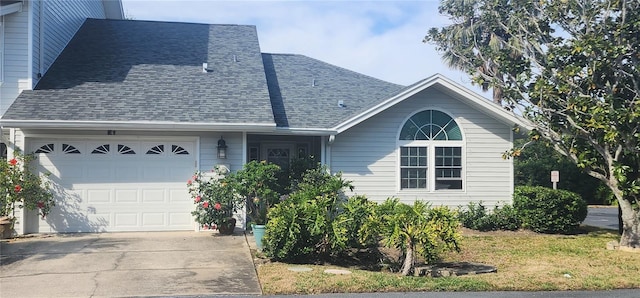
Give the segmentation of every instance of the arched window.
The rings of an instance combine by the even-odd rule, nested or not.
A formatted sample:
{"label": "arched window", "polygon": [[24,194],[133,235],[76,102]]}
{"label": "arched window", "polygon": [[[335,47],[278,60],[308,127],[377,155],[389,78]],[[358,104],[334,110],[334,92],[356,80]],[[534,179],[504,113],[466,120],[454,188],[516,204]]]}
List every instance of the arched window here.
{"label": "arched window", "polygon": [[403,125],[398,139],[400,158],[400,189],[423,189],[431,191],[449,189],[459,190],[463,189],[463,136],[460,128],[453,118],[444,112],[433,110],[424,110],[413,115]]}

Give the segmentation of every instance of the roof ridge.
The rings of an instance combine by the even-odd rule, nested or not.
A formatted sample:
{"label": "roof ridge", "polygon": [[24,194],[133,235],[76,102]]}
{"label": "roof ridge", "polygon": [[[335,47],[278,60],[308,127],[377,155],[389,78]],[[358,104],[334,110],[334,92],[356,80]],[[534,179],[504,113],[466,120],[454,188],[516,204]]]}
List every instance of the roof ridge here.
{"label": "roof ridge", "polygon": [[246,27],[251,27],[256,28],[256,25],[244,24],[221,24],[223,23],[217,24],[206,23],[188,22],[172,21],[152,20],[148,20],[126,19],[112,19],[90,18],[85,19],[88,21],[115,22],[125,22],[148,23],[153,23],[174,24],[197,25],[209,26],[213,26]]}
{"label": "roof ridge", "polygon": [[345,71],[356,74],[356,75],[376,80],[385,83],[395,85],[399,87],[407,87],[407,86],[383,80],[379,78],[356,71],[340,66],[321,60],[303,54],[285,53],[267,53],[263,52],[262,54],[270,55],[287,56],[298,56],[307,58],[323,64],[329,65],[333,67],[338,68]]}

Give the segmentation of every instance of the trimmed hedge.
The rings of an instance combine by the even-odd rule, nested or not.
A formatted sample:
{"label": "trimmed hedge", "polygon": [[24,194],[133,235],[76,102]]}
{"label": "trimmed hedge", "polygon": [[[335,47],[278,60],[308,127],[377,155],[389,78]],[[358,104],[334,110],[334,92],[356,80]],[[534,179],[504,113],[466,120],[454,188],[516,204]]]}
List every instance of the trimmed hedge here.
{"label": "trimmed hedge", "polygon": [[515,209],[510,205],[505,205],[501,207],[496,206],[492,212],[488,212],[481,202],[477,203],[471,202],[464,208],[462,207],[458,209],[458,217],[463,226],[474,230],[483,231],[508,230],[514,231],[519,229],[521,226],[521,221]]}
{"label": "trimmed hedge", "polygon": [[513,206],[515,210],[519,215],[522,221],[523,228],[542,233],[574,233],[587,215],[587,204],[578,194],[564,190],[556,190],[539,186],[519,186],[515,189]]}

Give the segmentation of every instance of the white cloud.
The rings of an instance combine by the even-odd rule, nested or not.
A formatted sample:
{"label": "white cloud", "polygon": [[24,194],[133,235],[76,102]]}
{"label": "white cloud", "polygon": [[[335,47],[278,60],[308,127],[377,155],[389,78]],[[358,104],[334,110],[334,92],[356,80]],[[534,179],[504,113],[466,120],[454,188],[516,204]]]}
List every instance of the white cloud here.
{"label": "white cloud", "polygon": [[248,24],[257,26],[262,52],[301,54],[391,82],[408,85],[438,72],[469,87],[469,79],[462,73],[451,70],[444,65],[434,47],[421,41],[429,28],[446,24],[447,20],[438,14],[437,1],[211,1],[123,0],[126,15],[135,19],[145,20],[173,21],[218,24]]}

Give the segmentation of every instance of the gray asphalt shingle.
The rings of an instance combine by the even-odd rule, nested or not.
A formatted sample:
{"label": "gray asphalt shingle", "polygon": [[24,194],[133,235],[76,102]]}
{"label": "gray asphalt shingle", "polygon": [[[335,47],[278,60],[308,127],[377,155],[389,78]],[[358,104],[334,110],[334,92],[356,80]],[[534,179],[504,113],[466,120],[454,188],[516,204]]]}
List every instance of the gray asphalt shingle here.
{"label": "gray asphalt shingle", "polygon": [[[263,54],[263,59],[267,76],[276,123],[279,127],[306,128],[330,128],[353,116],[377,103],[394,95],[405,87],[377,79],[301,55],[281,54]],[[338,105],[339,101],[345,103],[342,107]]]}
{"label": "gray asphalt shingle", "polygon": [[[38,120],[136,121],[161,121],[207,123],[274,123],[256,30],[254,26],[196,24],[88,19],[33,91],[24,91],[5,114],[3,119]],[[202,62],[207,62],[211,72],[203,73]]]}
{"label": "gray asphalt shingle", "polygon": [[[400,91],[404,87],[383,81],[300,55],[276,54],[261,54],[255,26],[238,25],[216,25],[144,21],[88,19],[33,91],[24,91],[2,117],[9,120],[134,121],[196,123],[261,124],[295,128],[330,128]],[[202,72],[202,62],[207,62],[210,72]],[[338,107],[338,100],[344,100],[344,107]]]}

